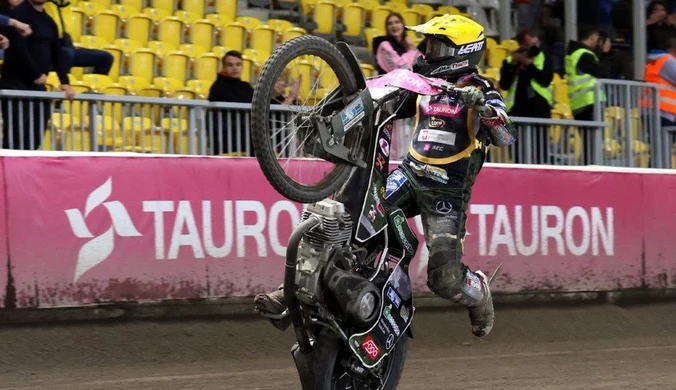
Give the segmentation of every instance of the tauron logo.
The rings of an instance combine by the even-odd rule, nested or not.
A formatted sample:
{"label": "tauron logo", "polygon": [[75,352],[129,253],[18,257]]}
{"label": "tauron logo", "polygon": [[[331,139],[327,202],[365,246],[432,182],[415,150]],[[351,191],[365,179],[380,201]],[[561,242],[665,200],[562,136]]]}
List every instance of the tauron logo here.
{"label": "tauron logo", "polygon": [[[112,193],[112,177],[109,177],[106,182],[91,192],[87,198],[83,214],[78,208],[65,210],[72,230],[75,236],[79,238],[91,238],[80,249],[74,276],[74,283],[86,272],[108,258],[114,249],[114,235],[116,234],[122,237],[135,237],[142,236],[133,224],[129,215],[123,204],[119,201],[106,201]],[[102,204],[106,208],[112,221],[112,226],[100,235],[95,236],[90,232],[85,219],[94,209]]]}

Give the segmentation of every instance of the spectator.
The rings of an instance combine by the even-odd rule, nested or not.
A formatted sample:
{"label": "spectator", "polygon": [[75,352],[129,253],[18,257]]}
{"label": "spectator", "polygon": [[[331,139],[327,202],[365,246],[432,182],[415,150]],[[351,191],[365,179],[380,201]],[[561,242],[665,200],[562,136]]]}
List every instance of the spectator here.
{"label": "spectator", "polygon": [[[11,29],[7,31],[11,44],[7,51],[0,80],[0,89],[17,90],[46,91],[47,74],[54,68],[61,82],[60,90],[65,92],[68,99],[74,96],[60,52],[61,46],[58,37],[58,30],[55,22],[44,10],[45,0],[31,0],[20,4],[11,10],[8,16],[29,25],[33,32],[29,37],[22,37],[18,31]],[[2,99],[2,110],[5,117],[3,123],[3,148],[13,148],[34,149],[39,146],[41,135],[51,116],[49,100],[32,100],[28,99],[14,100],[10,103],[7,99]],[[13,138],[10,143],[9,131],[11,129]]]}
{"label": "spectator", "polygon": [[65,58],[65,67],[68,74],[72,67],[93,67],[93,73],[103,75],[108,75],[112,67],[114,59],[113,55],[107,51],[94,49],[80,48],[75,48],[69,32],[70,24],[63,22],[66,20],[72,20],[72,12],[70,4],[67,0],[49,0],[45,5],[45,10],[57,24],[58,31],[62,46],[62,54]]}
{"label": "spectator", "polygon": [[376,68],[381,75],[396,69],[411,69],[414,63],[422,54],[415,46],[412,40],[406,34],[403,17],[397,13],[390,13],[386,19],[385,27],[387,35],[373,38],[373,51],[376,58]]}
{"label": "spectator", "polygon": [[[28,25],[24,23],[20,22],[15,19],[10,18],[4,15],[0,14],[0,30],[4,30],[11,27],[17,29],[23,37],[30,35],[32,31]],[[4,59],[4,50],[9,47],[9,41],[6,36],[0,34],[0,59]],[[9,10],[9,8],[6,9]]]}
{"label": "spectator", "polygon": [[647,49],[650,53],[651,50],[663,50],[666,44],[668,38],[676,36],[676,26],[674,22],[674,18],[668,15],[666,2],[661,0],[653,0],[649,5],[647,11],[648,18],[646,22],[647,44]]}
{"label": "spectator", "polygon": [[[502,64],[499,84],[501,89],[508,91],[506,102],[506,108],[510,117],[518,116],[540,118],[550,118],[553,101],[552,83],[553,73],[551,61],[539,47],[539,38],[537,32],[527,29],[519,31],[516,37],[520,47],[505,59]],[[535,163],[548,163],[548,134],[536,126],[532,137],[533,141],[531,145],[535,158]],[[521,162],[520,145],[515,145],[515,163]]]}
{"label": "spectator", "polygon": [[[211,131],[209,135],[212,139],[213,145],[212,151],[214,155],[247,155],[246,149],[249,139],[245,111],[239,110],[234,111],[234,118],[228,114],[233,113],[232,109],[217,109],[210,112]],[[212,102],[251,103],[253,95],[253,89],[248,82],[241,80],[243,62],[241,53],[234,50],[226,52],[222,60],[222,71],[218,73],[217,78],[210,88],[208,98]]]}
{"label": "spectator", "polygon": [[[610,77],[611,58],[610,54],[611,44],[609,38],[601,41],[598,29],[594,27],[580,26],[578,33],[578,41],[570,41],[566,57],[566,72],[570,107],[576,120],[585,120],[590,121],[594,119],[593,112],[593,105],[596,98],[594,88],[597,79]],[[600,46],[602,53],[600,58],[596,53]]]}
{"label": "spectator", "polygon": [[[659,89],[659,104],[662,127],[672,126],[676,126],[676,93],[673,88],[676,87],[676,37],[672,37],[666,40],[666,49],[661,51],[653,50],[648,57],[648,62],[645,69],[644,78],[645,81],[669,87],[672,89]],[[642,106],[649,107],[644,100]]]}
{"label": "spectator", "polygon": [[[299,112],[294,111],[286,112],[274,111],[271,106],[271,111],[270,116],[271,120],[269,125],[273,135],[274,145],[278,152],[285,156],[295,151],[292,145],[289,133],[298,130],[288,125]],[[300,86],[302,82],[302,73],[298,78],[289,84],[283,74],[279,77],[274,87],[274,91],[275,97],[272,98],[271,105],[296,105],[300,103],[299,98]],[[289,91],[288,95],[284,96],[284,91],[288,85]]]}

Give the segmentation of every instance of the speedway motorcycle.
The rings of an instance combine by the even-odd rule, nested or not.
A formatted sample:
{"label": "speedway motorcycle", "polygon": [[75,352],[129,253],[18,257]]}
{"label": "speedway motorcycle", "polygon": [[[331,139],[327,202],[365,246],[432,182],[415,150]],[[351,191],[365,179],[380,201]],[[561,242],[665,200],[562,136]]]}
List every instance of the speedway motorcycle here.
{"label": "speedway motorcycle", "polygon": [[[430,95],[459,93],[463,90],[444,80],[425,77],[406,70],[398,70],[366,80],[355,56],[347,44],[340,42],[334,44],[316,36],[303,36],[291,40],[277,48],[265,63],[257,80],[252,102],[251,129],[256,158],[269,183],[285,198],[307,205],[287,244],[283,291],[287,310],[278,315],[269,316],[276,320],[291,319],[297,341],[291,350],[304,390],[395,389],[401,376],[406,355],[407,340],[412,336],[411,324],[415,313],[409,267],[419,244],[402,210],[386,210],[383,205],[387,190],[386,186],[394,117],[404,98],[409,94]],[[287,70],[306,66],[311,56],[320,57],[334,73],[339,85],[313,104],[307,105],[292,118],[285,117],[283,137],[275,133],[271,100],[278,92],[275,85]],[[304,184],[284,171],[284,167],[319,167],[324,176],[315,183]],[[295,150],[305,158],[291,158],[276,143],[301,145]]]}

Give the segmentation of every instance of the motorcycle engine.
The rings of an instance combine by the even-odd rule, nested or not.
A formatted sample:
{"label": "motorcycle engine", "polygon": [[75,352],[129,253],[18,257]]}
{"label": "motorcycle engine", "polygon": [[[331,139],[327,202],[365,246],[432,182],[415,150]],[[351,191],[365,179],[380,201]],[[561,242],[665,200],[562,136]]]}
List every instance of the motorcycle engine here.
{"label": "motorcycle engine", "polygon": [[296,273],[297,295],[301,302],[309,305],[313,305],[323,300],[323,294],[321,280],[321,271],[328,262],[333,249],[348,247],[351,239],[353,224],[351,217],[342,203],[329,199],[324,200],[308,205],[302,216],[301,222],[313,216],[320,220],[320,224],[304,235],[300,244],[298,254],[298,264]]}

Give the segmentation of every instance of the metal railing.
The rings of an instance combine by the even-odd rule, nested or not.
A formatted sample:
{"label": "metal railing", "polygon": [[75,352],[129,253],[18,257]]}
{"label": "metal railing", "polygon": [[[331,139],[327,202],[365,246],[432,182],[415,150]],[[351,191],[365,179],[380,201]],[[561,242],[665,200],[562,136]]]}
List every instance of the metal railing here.
{"label": "metal railing", "polygon": [[[5,90],[0,90],[0,106],[3,123],[3,148],[78,151],[132,151],[146,153],[253,156],[253,149],[250,140],[250,104],[232,103],[219,103],[197,100],[106,95],[91,93],[78,94],[74,100],[63,100],[64,93]],[[658,85],[616,80],[600,80],[596,87],[597,97],[603,91],[607,97],[606,101],[596,100],[594,121],[557,120],[514,117],[519,139],[516,144],[505,148],[491,148],[487,161],[513,163],[569,165],[608,165],[634,167],[671,168],[676,133],[661,128],[658,101]],[[400,159],[406,154],[412,130],[412,120],[402,120],[395,123],[392,145],[392,159]],[[282,105],[272,105],[269,121],[275,130],[292,125],[286,132],[293,132],[291,117],[295,112]],[[281,153],[286,157],[298,157],[304,154],[296,150],[296,138],[283,133],[278,136],[287,144]]]}

